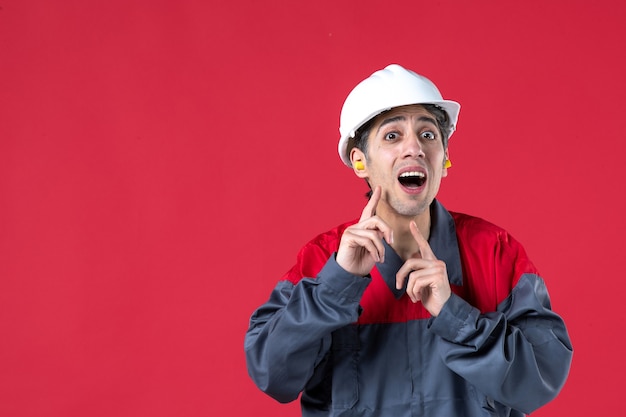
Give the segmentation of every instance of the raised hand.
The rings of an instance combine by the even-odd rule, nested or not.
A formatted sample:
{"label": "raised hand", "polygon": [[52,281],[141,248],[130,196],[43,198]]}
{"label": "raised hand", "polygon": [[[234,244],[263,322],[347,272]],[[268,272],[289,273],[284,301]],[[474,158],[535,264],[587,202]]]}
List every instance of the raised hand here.
{"label": "raised hand", "polygon": [[436,258],[430,246],[417,227],[413,220],[410,224],[410,230],[414,238],[418,245],[419,253],[405,262],[396,275],[396,288],[401,289],[408,275],[408,282],[406,293],[414,303],[421,301],[423,305],[429,312],[432,316],[437,316],[445,303],[449,299],[451,292],[446,266],[444,262]]}
{"label": "raised hand", "polygon": [[368,203],[363,210],[362,214],[358,223],[347,228],[343,233],[336,258],[337,263],[347,271],[355,275],[364,276],[368,275],[376,262],[384,262],[384,246],[382,240],[383,238],[391,245],[393,237],[391,228],[380,218],[376,216],[376,208],[382,193],[381,187],[377,186],[374,190],[372,195]]}

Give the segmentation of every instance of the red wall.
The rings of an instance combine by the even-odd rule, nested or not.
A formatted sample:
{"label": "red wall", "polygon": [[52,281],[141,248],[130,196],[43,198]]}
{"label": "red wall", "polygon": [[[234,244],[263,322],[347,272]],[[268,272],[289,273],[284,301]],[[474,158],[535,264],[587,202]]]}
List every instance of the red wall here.
{"label": "red wall", "polygon": [[339,110],[350,88],[374,71],[394,61],[431,77],[446,96],[462,103],[459,125],[449,148],[454,166],[443,183],[440,198],[450,209],[469,212],[500,224],[522,241],[547,281],[555,308],[567,321],[576,351],[571,375],[561,395],[535,416],[615,415],[622,403],[617,380],[626,370],[623,358],[624,235],[622,168],[625,81],[624,51],[626,7],[622,1],[346,1],[286,2],[271,1],[7,0],[0,2],[0,416],[181,416],[216,415],[297,416],[298,404],[280,405],[259,392],[249,379],[244,364],[243,339],[249,316],[295,259],[299,247],[317,233],[360,214],[365,187],[336,156]]}

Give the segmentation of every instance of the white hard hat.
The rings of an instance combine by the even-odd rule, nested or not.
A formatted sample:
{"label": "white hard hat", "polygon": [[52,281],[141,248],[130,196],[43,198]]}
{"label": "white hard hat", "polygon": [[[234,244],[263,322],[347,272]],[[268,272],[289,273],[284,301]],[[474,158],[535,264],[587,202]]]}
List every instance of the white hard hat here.
{"label": "white hard hat", "polygon": [[384,111],[397,107],[414,104],[434,104],[444,109],[448,114],[450,121],[450,137],[454,131],[457,123],[460,104],[454,101],[444,100],[436,86],[427,78],[396,64],[391,64],[385,68],[375,72],[369,77],[362,81],[350,92],[343,105],[340,118],[340,138],[338,146],[339,156],[347,166],[351,166],[348,147],[350,139],[354,138],[356,131],[368,121]]}

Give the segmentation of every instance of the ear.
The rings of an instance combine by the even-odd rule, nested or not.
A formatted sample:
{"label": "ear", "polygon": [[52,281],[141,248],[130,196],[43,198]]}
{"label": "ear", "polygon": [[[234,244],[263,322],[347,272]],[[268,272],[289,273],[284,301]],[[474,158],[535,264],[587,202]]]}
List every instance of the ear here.
{"label": "ear", "polygon": [[444,160],[443,164],[442,177],[447,177],[448,173],[448,168],[446,162],[448,162],[450,159],[449,153],[448,149],[446,149],[444,155]]}
{"label": "ear", "polygon": [[350,150],[350,158],[353,170],[359,178],[368,178],[367,171],[367,164],[365,154],[359,149],[355,147]]}

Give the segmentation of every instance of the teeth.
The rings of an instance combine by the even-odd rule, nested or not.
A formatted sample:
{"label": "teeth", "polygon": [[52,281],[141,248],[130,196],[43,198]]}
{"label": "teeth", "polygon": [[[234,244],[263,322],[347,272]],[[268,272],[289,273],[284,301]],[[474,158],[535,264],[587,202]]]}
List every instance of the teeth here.
{"label": "teeth", "polygon": [[413,171],[409,172],[405,172],[401,174],[400,173],[400,177],[417,177],[424,178],[425,176],[426,175],[422,172]]}

